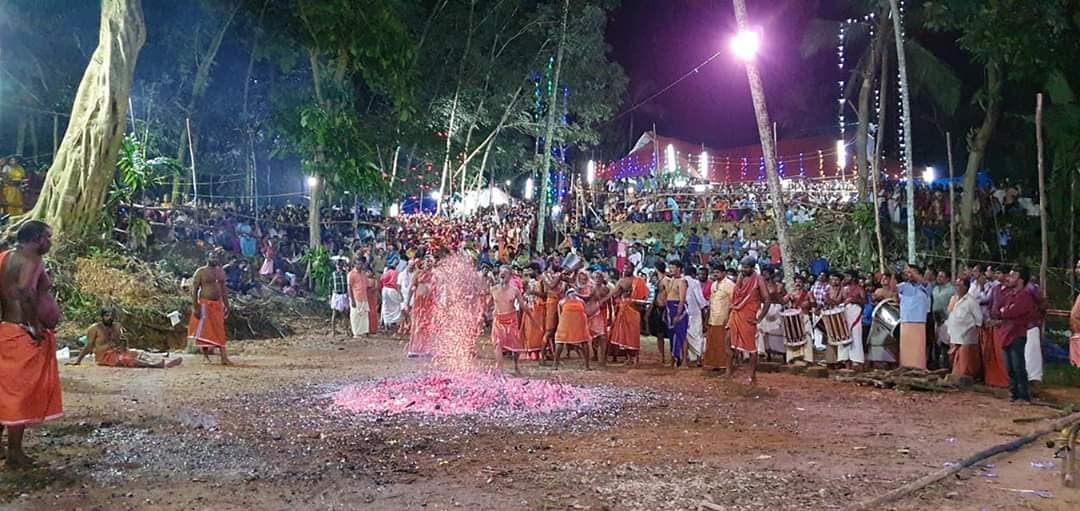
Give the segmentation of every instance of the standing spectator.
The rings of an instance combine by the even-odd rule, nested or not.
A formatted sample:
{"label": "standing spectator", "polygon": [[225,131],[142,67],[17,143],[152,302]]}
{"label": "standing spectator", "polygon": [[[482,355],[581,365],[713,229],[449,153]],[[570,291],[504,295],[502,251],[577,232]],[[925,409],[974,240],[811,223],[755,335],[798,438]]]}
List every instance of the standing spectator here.
{"label": "standing spectator", "polygon": [[926,336],[926,330],[925,326],[930,306],[930,297],[929,292],[924,282],[922,269],[916,265],[908,264],[904,271],[905,280],[897,286],[900,297],[900,366],[922,369],[927,369]]}
{"label": "standing spectator", "polygon": [[933,285],[931,293],[931,313],[933,318],[936,341],[930,343],[930,350],[928,356],[932,368],[948,367],[947,355],[945,351],[949,344],[948,332],[945,326],[948,315],[949,305],[955,294],[955,287],[943,270],[936,273],[936,279]]}
{"label": "standing spectator", "polygon": [[1011,399],[1027,401],[1031,400],[1025,357],[1026,335],[1029,323],[1038,310],[1031,293],[1025,289],[1031,276],[1026,268],[1010,271],[1006,281],[1006,288],[1003,298],[1003,305],[998,311],[999,320],[995,324],[1000,331],[998,335],[1005,352],[1009,378]]}

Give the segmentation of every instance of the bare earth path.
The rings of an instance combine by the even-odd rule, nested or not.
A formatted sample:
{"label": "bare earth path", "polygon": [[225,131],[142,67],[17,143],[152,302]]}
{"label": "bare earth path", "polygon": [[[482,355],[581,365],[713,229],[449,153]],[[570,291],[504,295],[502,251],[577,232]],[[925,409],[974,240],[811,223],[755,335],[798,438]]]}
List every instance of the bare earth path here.
{"label": "bare earth path", "polygon": [[[662,368],[648,346],[641,367],[584,371],[578,358],[557,372],[526,361],[525,376],[617,389],[627,398],[608,413],[563,416],[534,424],[407,417],[367,418],[334,413],[328,395],[346,384],[424,370],[426,363],[403,358],[403,342],[391,339],[335,340],[323,335],[299,335],[286,340],[237,343],[239,368],[223,368],[189,356],[179,368],[164,371],[86,367],[62,369],[66,419],[28,433],[30,451],[45,467],[29,472],[0,472],[0,509],[166,510],[407,509],[701,509],[702,502],[713,503],[712,509],[837,509],[904,484],[990,445],[1013,439],[1039,426],[1012,419],[1053,414],[1051,409],[1017,405],[976,393],[933,394],[870,389],[788,374],[763,374],[755,390],[699,370]],[[1057,470],[1037,469],[1031,463],[1053,462],[1051,450],[1038,443],[922,491],[890,509],[1080,509],[1080,491],[1061,488]],[[1048,490],[1049,498],[1006,490]],[[493,364],[486,346],[479,364]]]}

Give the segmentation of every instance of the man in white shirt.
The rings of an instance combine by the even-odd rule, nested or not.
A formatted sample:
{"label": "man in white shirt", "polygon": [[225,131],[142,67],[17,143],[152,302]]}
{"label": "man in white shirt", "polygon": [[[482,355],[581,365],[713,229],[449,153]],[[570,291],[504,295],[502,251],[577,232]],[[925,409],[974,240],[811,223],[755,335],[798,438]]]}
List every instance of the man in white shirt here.
{"label": "man in white shirt", "polygon": [[695,272],[691,270],[686,273],[684,278],[687,284],[686,305],[686,313],[689,318],[688,322],[687,339],[688,348],[687,367],[691,366],[690,360],[693,360],[695,365],[700,367],[704,350],[704,337],[702,315],[702,310],[709,306],[704,297],[701,282],[694,277]]}

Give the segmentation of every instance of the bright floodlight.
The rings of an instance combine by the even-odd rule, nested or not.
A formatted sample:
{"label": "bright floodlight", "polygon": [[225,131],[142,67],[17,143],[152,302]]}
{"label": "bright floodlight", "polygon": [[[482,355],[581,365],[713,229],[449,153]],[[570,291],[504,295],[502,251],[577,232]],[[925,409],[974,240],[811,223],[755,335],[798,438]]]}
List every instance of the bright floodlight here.
{"label": "bright floodlight", "polygon": [[506,180],[505,182],[505,186],[508,187],[510,187],[512,184],[511,180]]}
{"label": "bright floodlight", "polygon": [[388,216],[390,217],[394,217],[398,216],[399,212],[399,205],[395,203],[389,207]]}
{"label": "bright floodlight", "polygon": [[595,161],[591,160],[587,162],[586,176],[586,180],[588,185],[593,185],[595,180]]}
{"label": "bright floodlight", "polygon": [[936,178],[936,174],[935,169],[931,166],[927,166],[922,174],[922,179],[927,183],[932,183]]}
{"label": "bright floodlight", "polygon": [[707,185],[703,184],[695,184],[693,187],[694,192],[698,193],[702,193],[706,192],[707,188]]}
{"label": "bright floodlight", "polygon": [[677,165],[676,157],[676,153],[675,149],[672,144],[668,144],[665,151],[666,157],[667,172],[675,172]]}
{"label": "bright floodlight", "polygon": [[530,200],[533,198],[534,190],[534,185],[533,180],[531,177],[526,180],[524,188],[524,200]]}
{"label": "bright floodlight", "polygon": [[319,181],[317,177],[315,176],[309,176],[307,179],[307,185],[311,188],[318,186]]}
{"label": "bright floodlight", "polygon": [[702,151],[700,156],[699,167],[699,177],[706,179],[708,178],[708,154],[706,151]]}
{"label": "bright floodlight", "polygon": [[847,168],[847,155],[846,148],[845,144],[843,140],[837,140],[836,145],[837,159],[838,169],[842,171]]}
{"label": "bright floodlight", "polygon": [[760,34],[756,31],[741,31],[733,37],[731,41],[731,49],[738,58],[745,61],[749,61],[754,59],[760,47]]}
{"label": "bright floodlight", "polygon": [[436,190],[437,191],[432,191],[430,195],[431,199],[435,201],[440,201],[442,196],[441,192]]}
{"label": "bright floodlight", "polygon": [[561,204],[556,204],[552,207],[551,212],[552,219],[553,218],[558,218],[559,216],[562,212],[562,208]]}

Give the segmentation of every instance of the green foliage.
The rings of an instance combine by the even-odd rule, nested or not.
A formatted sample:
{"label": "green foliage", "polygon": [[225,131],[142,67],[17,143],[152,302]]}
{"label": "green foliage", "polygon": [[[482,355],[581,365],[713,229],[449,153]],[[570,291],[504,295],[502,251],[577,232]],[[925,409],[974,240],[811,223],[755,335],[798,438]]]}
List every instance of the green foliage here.
{"label": "green foliage", "polygon": [[182,170],[181,164],[174,159],[163,157],[146,158],[146,151],[142,143],[133,134],[129,134],[122,140],[117,167],[117,171],[106,202],[106,210],[110,210],[121,204],[131,204],[137,200],[143,198],[148,191],[154,187],[163,185],[170,176]]}
{"label": "green foliage", "polygon": [[310,283],[315,294],[319,297],[325,297],[329,296],[332,276],[334,270],[334,266],[331,261],[327,250],[323,245],[309,250],[301,257],[300,262],[306,269],[307,278]]}
{"label": "green foliage", "polygon": [[[797,267],[805,268],[813,258],[822,257],[829,261],[832,268],[860,268],[865,255],[860,253],[858,237],[854,235],[857,227],[854,221],[840,217],[826,219],[820,218],[810,222],[788,226],[788,237],[793,259]],[[870,229],[873,229],[873,217],[869,216]],[[866,222],[863,217],[860,222]]]}

